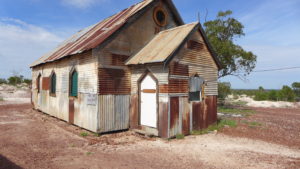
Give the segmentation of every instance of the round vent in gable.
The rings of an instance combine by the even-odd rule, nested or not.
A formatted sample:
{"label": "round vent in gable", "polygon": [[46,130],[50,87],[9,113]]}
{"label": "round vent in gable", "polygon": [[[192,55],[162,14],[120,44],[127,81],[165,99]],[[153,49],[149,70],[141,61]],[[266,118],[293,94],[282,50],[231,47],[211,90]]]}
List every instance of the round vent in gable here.
{"label": "round vent in gable", "polygon": [[155,22],[158,26],[165,26],[167,23],[167,14],[163,8],[159,7],[158,7],[154,9],[154,15],[153,15]]}

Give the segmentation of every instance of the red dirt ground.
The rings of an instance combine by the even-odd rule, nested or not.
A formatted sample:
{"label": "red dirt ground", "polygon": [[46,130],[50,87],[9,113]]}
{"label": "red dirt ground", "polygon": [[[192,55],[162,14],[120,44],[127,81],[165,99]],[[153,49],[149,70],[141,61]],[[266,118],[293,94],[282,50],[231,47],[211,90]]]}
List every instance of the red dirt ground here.
{"label": "red dirt ground", "polygon": [[[244,137],[252,139],[257,139],[272,143],[284,145],[298,149],[300,149],[300,109],[280,108],[250,108],[258,113],[251,116],[244,118],[238,118],[240,124],[235,128],[228,128],[223,130],[222,132],[230,136],[240,137]],[[249,125],[249,122],[256,122],[260,125]]]}
{"label": "red dirt ground", "polygon": [[[258,109],[259,113],[245,119],[248,120],[255,120],[263,123],[262,128],[250,128],[242,124],[236,128],[226,128],[221,133],[196,136],[189,136],[182,140],[165,140],[157,138],[146,138],[129,131],[119,133],[109,134],[98,137],[84,130],[39,112],[32,110],[30,104],[24,104],[20,105],[0,105],[0,169],[17,169],[21,168],[46,169],[74,169],[127,168],[215,168],[300,168],[299,131],[299,110],[277,109]],[[83,132],[87,132],[90,136],[84,137],[79,135]]]}

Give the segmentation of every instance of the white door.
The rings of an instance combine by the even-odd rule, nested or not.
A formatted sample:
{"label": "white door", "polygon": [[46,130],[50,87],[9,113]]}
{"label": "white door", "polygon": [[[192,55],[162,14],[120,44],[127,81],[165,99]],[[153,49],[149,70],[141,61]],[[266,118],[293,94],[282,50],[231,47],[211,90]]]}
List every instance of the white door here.
{"label": "white door", "polygon": [[143,80],[141,83],[141,94],[140,92],[141,100],[141,107],[140,112],[141,110],[141,116],[140,121],[141,119],[141,125],[157,128],[157,102],[156,83],[154,79],[149,75],[147,75]]}

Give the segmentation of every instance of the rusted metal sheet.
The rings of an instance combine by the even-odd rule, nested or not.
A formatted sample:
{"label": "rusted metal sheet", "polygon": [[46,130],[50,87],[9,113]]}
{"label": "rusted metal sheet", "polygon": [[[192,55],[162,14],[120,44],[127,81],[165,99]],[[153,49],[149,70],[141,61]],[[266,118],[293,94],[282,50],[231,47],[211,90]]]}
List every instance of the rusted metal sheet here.
{"label": "rusted metal sheet", "polygon": [[184,79],[169,79],[169,83],[168,88],[169,93],[187,93],[188,91],[188,80]]}
{"label": "rusted metal sheet", "polygon": [[199,24],[197,23],[191,23],[193,24],[188,24],[174,28],[163,31],[158,34],[140,51],[134,56],[127,61],[126,65],[133,65],[151,63],[157,63],[166,61],[166,59],[170,57],[181,45],[188,36]]}
{"label": "rusted metal sheet", "polygon": [[204,48],[204,44],[205,43],[196,41],[192,40],[189,40],[187,43],[187,48],[192,50],[196,50],[200,51],[201,50]]}
{"label": "rusted metal sheet", "polygon": [[74,100],[75,99],[69,99],[69,123],[74,124],[75,109]]}
{"label": "rusted metal sheet", "polygon": [[138,98],[138,94],[133,94],[131,95],[130,108],[130,128],[133,129],[137,129],[139,124],[139,116],[138,113],[139,115],[138,101],[139,103]]}
{"label": "rusted metal sheet", "polygon": [[49,90],[50,86],[50,78],[48,77],[43,77],[42,80],[42,90]]}
{"label": "rusted metal sheet", "polygon": [[129,71],[120,69],[116,69],[100,68],[99,71],[99,92],[101,95],[106,94],[130,94],[131,88],[131,80]]}
{"label": "rusted metal sheet", "polygon": [[175,127],[177,126],[174,126],[178,124],[179,116],[179,97],[171,97],[170,100],[170,129],[171,129]]}
{"label": "rusted metal sheet", "polygon": [[99,105],[100,115],[99,119],[100,125],[100,132],[108,132],[121,130],[128,129],[129,127],[129,116],[130,96],[128,95],[100,95],[99,98]]}
{"label": "rusted metal sheet", "polygon": [[182,112],[180,112],[179,97],[171,97],[170,100],[170,120],[169,137],[177,136],[175,135],[177,134],[181,134],[182,130]]}
{"label": "rusted metal sheet", "polygon": [[49,53],[42,57],[30,66],[33,67],[40,64],[54,61],[67,56],[76,54],[81,53],[90,49],[94,48],[103,42],[115,32],[125,24],[128,20],[142,9],[155,1],[153,0],[145,0],[124,10],[119,13],[112,16],[98,23],[80,31],[64,42],[60,45],[53,51]]}
{"label": "rusted metal sheet", "polygon": [[126,55],[115,54],[111,54],[111,65],[120,66],[125,66],[125,61],[130,57]]}
{"label": "rusted metal sheet", "polygon": [[211,125],[217,122],[217,96],[209,96],[206,98],[207,112],[207,126]]}
{"label": "rusted metal sheet", "polygon": [[163,138],[167,138],[169,137],[168,134],[169,129],[168,126],[168,103],[166,102],[159,102],[159,126],[158,124],[159,130],[158,128],[159,132],[159,136]]}
{"label": "rusted metal sheet", "polygon": [[188,97],[180,97],[179,104],[180,102],[179,106],[182,117],[182,134],[186,135],[190,134],[190,113],[189,106]]}
{"label": "rusted metal sheet", "polygon": [[189,69],[188,65],[181,64],[177,62],[172,63],[174,64],[170,64],[169,68],[170,66],[169,72],[170,70],[170,75],[171,75],[187,76],[188,77],[189,75]]}
{"label": "rusted metal sheet", "polygon": [[193,130],[199,130],[203,129],[202,124],[203,126],[203,113],[204,107],[203,102],[193,102],[192,105],[193,121],[192,126],[193,124]]}

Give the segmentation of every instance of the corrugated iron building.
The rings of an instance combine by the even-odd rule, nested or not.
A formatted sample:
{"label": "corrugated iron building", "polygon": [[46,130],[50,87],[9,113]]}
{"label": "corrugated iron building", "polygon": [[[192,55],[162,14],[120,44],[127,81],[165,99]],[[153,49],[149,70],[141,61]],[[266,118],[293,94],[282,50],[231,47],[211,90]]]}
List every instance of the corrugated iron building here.
{"label": "corrugated iron building", "polygon": [[171,0],[144,0],[98,23],[78,32],[60,45],[54,50],[39,59],[31,65],[33,82],[32,97],[34,108],[61,119],[94,132],[102,133],[127,129],[135,129],[166,138],[170,138],[180,133],[188,135],[192,130],[199,130],[205,128],[216,121],[217,72],[220,66],[199,23],[184,24],[179,14]]}

